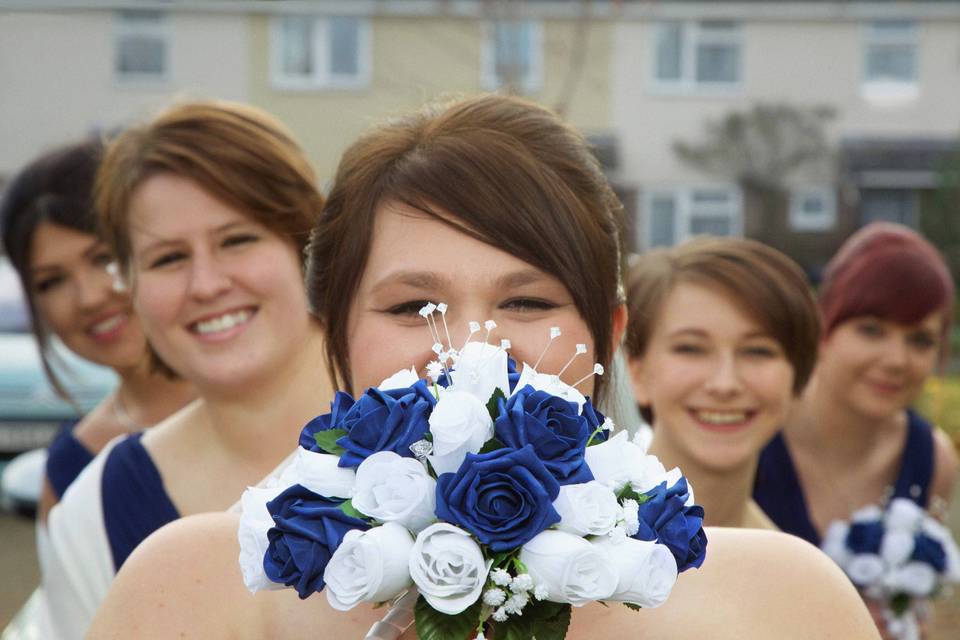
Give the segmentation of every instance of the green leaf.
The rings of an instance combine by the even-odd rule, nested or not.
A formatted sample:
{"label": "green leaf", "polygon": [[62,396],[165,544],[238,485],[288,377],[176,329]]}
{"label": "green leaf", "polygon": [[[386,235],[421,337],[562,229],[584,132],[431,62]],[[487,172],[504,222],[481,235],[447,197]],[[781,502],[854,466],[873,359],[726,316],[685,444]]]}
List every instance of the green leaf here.
{"label": "green leaf", "polygon": [[911,604],[911,597],[905,593],[898,593],[890,600],[890,608],[896,616],[901,616],[908,610]]}
{"label": "green leaf", "polygon": [[459,614],[453,615],[447,615],[432,609],[423,596],[419,596],[415,605],[415,622],[418,638],[422,640],[463,640],[470,637],[477,628],[480,622],[480,615],[482,604],[479,600],[470,607]]}
{"label": "green leaf", "polygon": [[521,616],[509,616],[505,622],[495,624],[494,629],[494,637],[498,640],[529,640],[534,637],[538,640],[563,640],[566,636],[571,617],[571,605],[542,601],[532,601],[524,609]]}
{"label": "green leaf", "polygon": [[314,434],[314,438],[319,448],[328,453],[335,455],[341,455],[346,451],[335,442],[340,438],[347,435],[346,430],[340,429],[331,429],[329,430],[319,431]]}
{"label": "green leaf", "polygon": [[352,500],[348,499],[339,505],[339,509],[345,514],[351,517],[359,519],[366,519],[366,516],[357,510],[352,504]]}
{"label": "green leaf", "polygon": [[495,438],[492,438],[484,444],[478,454],[490,453],[489,452],[504,448],[507,446]]}
{"label": "green leaf", "polygon": [[642,607],[634,603],[626,602],[621,603],[628,608],[634,611],[641,611]]}
{"label": "green leaf", "polygon": [[506,398],[504,392],[497,386],[486,404],[486,407],[493,421],[495,421],[499,416],[499,400]]}

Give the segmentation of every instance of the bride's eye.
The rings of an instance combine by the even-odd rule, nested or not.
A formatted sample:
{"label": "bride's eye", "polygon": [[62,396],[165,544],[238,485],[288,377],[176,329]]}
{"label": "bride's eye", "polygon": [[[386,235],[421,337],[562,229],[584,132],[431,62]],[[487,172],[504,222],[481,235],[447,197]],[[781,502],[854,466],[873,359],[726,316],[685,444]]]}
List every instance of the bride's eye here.
{"label": "bride's eye", "polygon": [[511,311],[522,312],[539,312],[548,311],[554,309],[557,305],[547,300],[534,298],[518,297],[502,302],[499,308]]}
{"label": "bride's eye", "polygon": [[421,308],[428,304],[428,300],[417,300],[400,303],[386,309],[386,313],[398,316],[413,316],[418,315]]}

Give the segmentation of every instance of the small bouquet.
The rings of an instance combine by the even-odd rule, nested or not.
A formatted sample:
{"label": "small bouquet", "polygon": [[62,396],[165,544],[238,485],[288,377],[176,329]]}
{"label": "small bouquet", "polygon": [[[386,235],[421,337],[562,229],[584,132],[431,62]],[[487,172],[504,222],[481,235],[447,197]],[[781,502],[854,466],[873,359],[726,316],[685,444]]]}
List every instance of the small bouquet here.
{"label": "small bouquet", "polygon": [[[328,414],[313,419],[302,431],[296,459],[271,486],[248,489],[242,500],[240,565],[249,590],[294,587],[302,599],[323,590],[332,608],[346,611],[360,603],[388,603],[409,592],[417,599],[412,611],[418,636],[425,640],[464,640],[476,637],[564,639],[573,607],[595,601],[622,602],[634,608],[655,607],[665,602],[680,572],[703,563],[706,545],[702,507],[693,504],[692,490],[677,468],[669,471],[621,432],[608,438],[613,425],[574,387],[525,363],[518,374],[508,356],[509,340],[488,344],[494,322],[487,321],[484,342],[470,340],[481,328],[475,322],[462,349],[452,349],[443,304],[423,308],[438,358],[427,367],[429,380],[420,380],[413,369],[398,372],[356,399],[339,391]],[[446,348],[440,338],[438,310],[448,339]],[[561,331],[553,327],[545,352]],[[587,350],[579,345],[569,363]]]}
{"label": "small bouquet", "polygon": [[947,584],[960,582],[960,553],[948,529],[911,500],[904,498],[893,498],[884,510],[874,505],[863,508],[853,513],[850,522],[836,521],[829,526],[821,547],[843,570],[864,595],[886,604],[883,613],[889,634],[902,640],[917,640],[920,636],[917,615],[917,601],[937,596]]}

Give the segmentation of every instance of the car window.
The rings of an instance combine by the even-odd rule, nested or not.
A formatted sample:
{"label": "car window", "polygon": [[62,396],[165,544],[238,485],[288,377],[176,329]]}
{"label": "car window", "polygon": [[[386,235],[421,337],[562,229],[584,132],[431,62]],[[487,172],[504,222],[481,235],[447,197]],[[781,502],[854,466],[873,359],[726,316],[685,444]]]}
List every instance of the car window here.
{"label": "car window", "polygon": [[18,276],[6,257],[0,255],[0,333],[25,333],[30,331],[29,315]]}

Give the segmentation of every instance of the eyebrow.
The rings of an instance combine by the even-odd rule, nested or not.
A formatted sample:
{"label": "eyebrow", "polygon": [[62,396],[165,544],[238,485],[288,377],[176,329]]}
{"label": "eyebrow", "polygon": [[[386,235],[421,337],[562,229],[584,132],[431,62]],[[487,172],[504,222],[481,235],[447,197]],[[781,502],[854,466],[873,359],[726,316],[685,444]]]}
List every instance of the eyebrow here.
{"label": "eyebrow", "polygon": [[[155,238],[151,243],[146,245],[141,251],[143,254],[168,245],[173,245],[183,241],[179,238],[165,238],[161,237],[157,234],[149,232],[141,228],[140,231]],[[245,220],[239,220],[226,223],[206,232],[211,235],[221,234],[229,230],[234,227],[250,224],[252,222]]]}
{"label": "eyebrow", "polygon": [[[105,246],[104,242],[98,238],[94,238],[91,243],[81,254],[85,259],[89,259],[92,255]],[[42,264],[30,267],[29,271],[32,276],[39,272],[50,271],[56,272],[60,270],[61,266],[56,264],[48,265]]]}
{"label": "eyebrow", "polygon": [[[439,290],[448,285],[450,278],[446,274],[432,271],[399,270],[391,273],[384,277],[371,287],[371,292],[375,293],[399,285],[404,285],[414,288],[428,290]],[[492,281],[492,286],[498,289],[510,289],[546,280],[547,276],[538,270],[530,268],[507,273],[500,276]]]}
{"label": "eyebrow", "polygon": [[[702,329],[694,327],[683,327],[669,333],[666,337],[671,338],[689,334],[699,337],[708,337],[708,333]],[[750,332],[740,337],[740,339],[750,339],[761,338],[775,340],[774,336],[763,330]]]}

